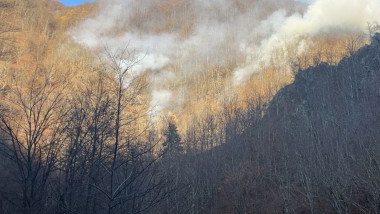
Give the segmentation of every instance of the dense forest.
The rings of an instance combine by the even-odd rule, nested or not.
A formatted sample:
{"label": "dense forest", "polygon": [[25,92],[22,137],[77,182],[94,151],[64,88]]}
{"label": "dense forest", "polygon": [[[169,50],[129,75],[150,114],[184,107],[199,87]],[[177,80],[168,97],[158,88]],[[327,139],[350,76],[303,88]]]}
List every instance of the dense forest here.
{"label": "dense forest", "polygon": [[[113,21],[118,25],[91,24],[112,15],[102,9],[112,7],[106,0],[72,7],[50,0],[0,0],[0,213],[54,214],[198,213],[380,213],[380,36],[378,23],[366,20],[364,30],[333,30],[294,37],[282,46],[277,31],[269,38],[260,40],[255,37],[270,37],[264,34],[283,28],[268,23],[289,17],[283,34],[290,34],[290,21],[299,19],[288,14],[311,14],[313,7],[299,2],[291,1],[227,0],[222,2],[234,8],[227,8],[217,3],[204,4],[197,1],[175,0],[149,1],[144,4],[128,1],[114,0],[115,5],[128,8],[128,17],[122,15]],[[227,35],[225,39],[217,39],[218,32],[203,34],[204,25],[218,25],[217,29]],[[138,50],[157,40],[165,45],[156,49]],[[254,34],[246,29],[257,25],[271,27]],[[263,45],[272,47],[261,51],[265,56],[257,57],[253,52]],[[121,37],[135,33],[134,40],[122,42]],[[98,34],[95,41],[87,38],[93,28]],[[237,40],[245,40],[249,47],[242,50]],[[106,37],[109,43],[94,44]],[[237,30],[230,34],[225,29]]]}

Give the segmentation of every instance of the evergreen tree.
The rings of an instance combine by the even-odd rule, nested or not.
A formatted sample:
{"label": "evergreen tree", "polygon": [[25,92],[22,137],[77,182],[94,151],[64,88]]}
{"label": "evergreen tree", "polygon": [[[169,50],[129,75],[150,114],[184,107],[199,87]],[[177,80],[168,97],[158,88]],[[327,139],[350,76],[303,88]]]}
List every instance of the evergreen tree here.
{"label": "evergreen tree", "polygon": [[170,120],[167,128],[164,132],[164,137],[165,139],[163,143],[163,153],[164,157],[170,157],[175,156],[179,154],[183,153],[183,148],[181,143],[181,139],[178,133],[177,127],[176,127],[175,123],[171,120]]}

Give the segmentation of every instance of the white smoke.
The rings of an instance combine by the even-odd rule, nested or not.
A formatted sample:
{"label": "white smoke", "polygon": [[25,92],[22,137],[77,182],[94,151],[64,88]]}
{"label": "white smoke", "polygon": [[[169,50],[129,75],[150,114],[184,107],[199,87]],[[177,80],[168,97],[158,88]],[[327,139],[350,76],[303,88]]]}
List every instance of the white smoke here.
{"label": "white smoke", "polygon": [[169,104],[172,97],[172,92],[168,90],[162,89],[164,90],[154,90],[152,93],[151,98],[152,96],[150,105],[151,107],[150,114],[154,116],[156,115],[164,109],[170,106],[169,105]]}
{"label": "white smoke", "polygon": [[151,70],[151,110],[158,113],[179,99],[172,97],[177,95],[168,88],[169,81],[175,81],[179,78],[191,77],[196,72],[204,72],[202,65],[215,65],[222,64],[232,59],[236,59],[237,65],[233,72],[232,84],[236,86],[240,85],[254,73],[259,71],[261,67],[267,65],[275,53],[278,59],[276,62],[286,67],[290,58],[295,53],[288,53],[286,46],[290,45],[296,47],[296,54],[301,54],[307,49],[310,42],[309,38],[323,32],[335,30],[354,31],[366,31],[367,22],[380,21],[380,0],[317,0],[308,5],[291,0],[143,0],[99,0],[99,9],[93,17],[86,20],[74,28],[70,33],[75,40],[93,49],[100,49],[105,45],[111,50],[116,50],[126,44],[142,58],[132,71],[138,76],[147,70]]}
{"label": "white smoke", "polygon": [[303,15],[296,13],[287,18],[281,10],[276,12],[268,19],[263,21],[261,25],[270,27],[274,26],[270,29],[277,29],[268,38],[263,40],[259,46],[250,47],[246,53],[248,57],[245,64],[236,69],[234,73],[233,84],[238,85],[252,74],[260,69],[260,65],[269,63],[269,60],[275,51],[281,50],[282,56],[282,61],[277,62],[286,64],[289,59],[289,53],[287,52],[286,45],[293,45],[297,46],[297,54],[304,52],[310,42],[308,38],[324,32],[339,31],[351,31],[355,32],[359,31],[366,32],[367,22],[376,22],[380,21],[380,0],[318,0],[309,6],[307,11]]}

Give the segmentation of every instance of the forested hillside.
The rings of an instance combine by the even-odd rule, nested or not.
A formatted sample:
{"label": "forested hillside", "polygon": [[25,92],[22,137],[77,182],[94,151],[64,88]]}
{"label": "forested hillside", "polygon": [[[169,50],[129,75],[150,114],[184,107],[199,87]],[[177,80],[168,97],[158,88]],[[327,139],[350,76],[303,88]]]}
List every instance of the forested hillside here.
{"label": "forested hillside", "polygon": [[[264,213],[379,213],[379,169],[378,164],[379,156],[380,122],[379,118],[380,112],[377,107],[380,103],[380,76],[379,69],[380,37],[378,33],[373,39],[371,45],[366,45],[350,57],[344,58],[337,66],[330,66],[324,63],[301,71],[296,75],[294,83],[286,86],[278,92],[270,103],[264,117],[241,135],[239,142],[246,142],[244,148],[252,148],[240,170],[246,176],[234,177],[227,184],[251,182],[240,189],[245,195],[246,204],[234,204],[230,209],[238,209],[245,206],[249,207],[247,212],[262,213],[268,204],[265,200],[269,197],[273,208],[277,207],[277,211],[269,211]],[[235,191],[231,190],[230,195],[225,195],[226,199],[235,196]]]}
{"label": "forested hillside", "polygon": [[[337,0],[332,4],[322,0],[310,5],[295,1],[231,0],[211,1],[185,0],[142,1],[126,0],[102,0],[71,7],[49,0],[0,0],[0,213],[46,214],[99,213],[117,214],[128,213],[380,213],[380,54],[379,15],[375,12],[380,6],[376,0],[351,0],[344,4]],[[342,7],[348,12],[337,17],[334,10]]]}

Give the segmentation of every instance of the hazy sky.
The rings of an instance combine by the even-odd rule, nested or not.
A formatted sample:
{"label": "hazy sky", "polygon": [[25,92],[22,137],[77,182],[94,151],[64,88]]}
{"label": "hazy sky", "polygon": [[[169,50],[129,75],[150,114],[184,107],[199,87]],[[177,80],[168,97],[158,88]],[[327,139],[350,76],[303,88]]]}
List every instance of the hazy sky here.
{"label": "hazy sky", "polygon": [[[65,4],[70,6],[75,5],[82,4],[80,3],[86,2],[90,2],[95,0],[56,0],[59,1]],[[300,1],[307,2],[309,3],[313,1],[314,0],[297,0]]]}

